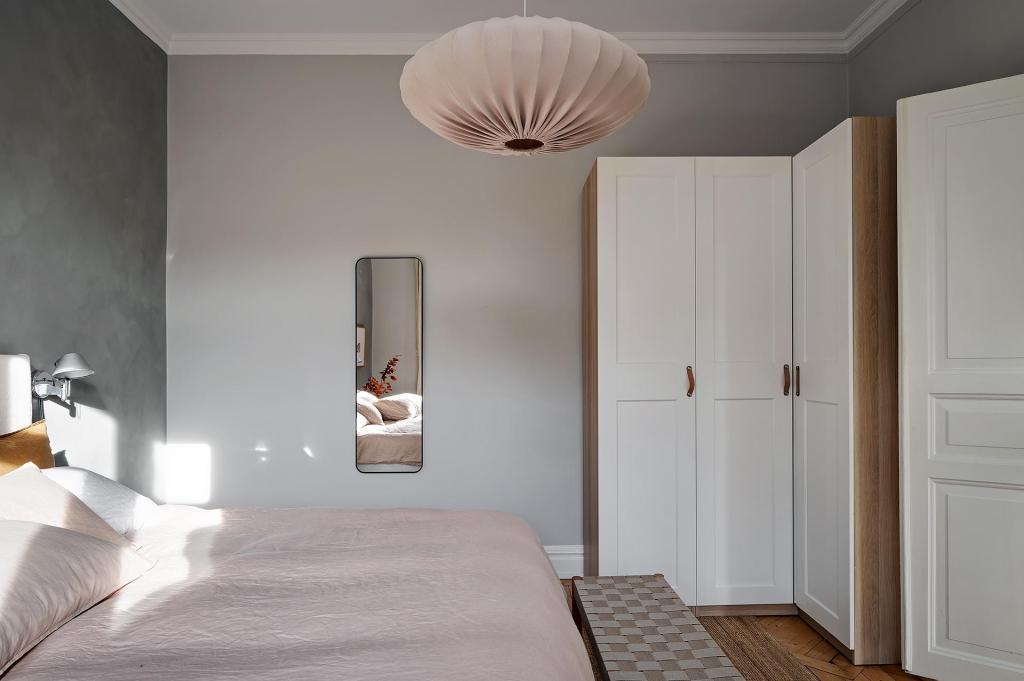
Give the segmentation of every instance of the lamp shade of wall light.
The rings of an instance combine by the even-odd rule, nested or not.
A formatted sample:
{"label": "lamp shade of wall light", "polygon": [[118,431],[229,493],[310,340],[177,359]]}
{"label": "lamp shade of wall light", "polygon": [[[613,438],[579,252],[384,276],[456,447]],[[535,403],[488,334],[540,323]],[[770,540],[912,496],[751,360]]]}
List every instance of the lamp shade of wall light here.
{"label": "lamp shade of wall light", "polygon": [[604,137],[626,124],[644,104],[651,90],[647,65],[632,48],[612,35],[582,23],[555,18],[513,16],[471,23],[453,30],[421,48],[406,63],[399,83],[403,102],[416,119],[442,137],[463,146],[495,154],[529,154],[559,152],[579,148]]}
{"label": "lamp shade of wall light", "polygon": [[92,375],[94,372],[82,356],[77,353],[67,353],[61,357],[56,361],[52,375],[58,378],[74,379]]}

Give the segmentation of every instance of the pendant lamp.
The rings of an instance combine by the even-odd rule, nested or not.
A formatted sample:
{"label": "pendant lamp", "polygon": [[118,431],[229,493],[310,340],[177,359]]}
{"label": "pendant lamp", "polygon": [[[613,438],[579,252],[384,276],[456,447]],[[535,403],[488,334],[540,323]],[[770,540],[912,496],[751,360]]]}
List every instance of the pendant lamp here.
{"label": "pendant lamp", "polygon": [[514,16],[471,23],[453,30],[419,49],[406,63],[399,83],[403,102],[415,118],[438,135],[460,145],[489,153],[510,155],[561,152],[581,147],[605,137],[627,123],[646,101],[651,87],[646,62],[631,48],[612,35],[581,23],[558,18]]}

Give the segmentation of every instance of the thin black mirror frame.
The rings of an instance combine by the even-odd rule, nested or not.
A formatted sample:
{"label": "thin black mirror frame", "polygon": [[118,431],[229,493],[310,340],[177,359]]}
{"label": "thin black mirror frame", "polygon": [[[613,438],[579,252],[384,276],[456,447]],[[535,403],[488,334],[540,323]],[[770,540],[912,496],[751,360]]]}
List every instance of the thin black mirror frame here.
{"label": "thin black mirror frame", "polygon": [[[365,260],[415,260],[419,264],[420,304],[421,323],[420,328],[420,391],[421,398],[425,396],[426,374],[425,362],[426,348],[423,328],[426,317],[426,307],[425,266],[422,258],[418,256],[364,256],[357,259],[353,266],[353,317],[356,316],[358,301],[358,264]],[[367,471],[360,469],[358,461],[358,432],[353,432],[353,462],[357,471],[363,474],[398,474],[402,475],[421,473],[425,465],[426,437],[425,420],[423,416],[425,409],[421,408],[421,428],[420,465],[418,469],[410,471]],[[356,320],[353,318],[353,331],[352,340],[354,349]],[[352,356],[354,369],[355,351]],[[354,412],[358,412],[354,400]]]}

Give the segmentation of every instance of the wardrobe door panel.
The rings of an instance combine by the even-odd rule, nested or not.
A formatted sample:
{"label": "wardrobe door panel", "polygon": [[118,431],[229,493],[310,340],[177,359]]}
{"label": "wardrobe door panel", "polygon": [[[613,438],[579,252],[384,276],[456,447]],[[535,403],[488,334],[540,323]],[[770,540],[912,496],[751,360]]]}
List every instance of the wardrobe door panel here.
{"label": "wardrobe door panel", "polygon": [[617,230],[615,234],[617,295],[616,306],[616,361],[630,371],[638,364],[671,364],[679,360],[681,339],[684,349],[694,344],[687,336],[693,336],[692,305],[665,305],[665,299],[659,292],[671,295],[677,287],[679,255],[686,247],[686,237],[679,228],[678,179],[675,175],[634,176],[618,175],[615,189]]}
{"label": "wardrobe door panel", "polygon": [[[755,595],[758,591],[778,587],[774,562],[777,522],[776,506],[785,500],[777,497],[780,491],[774,486],[776,458],[771,450],[779,446],[777,410],[774,400],[767,396],[744,398],[726,388],[721,391],[731,397],[713,400],[710,421],[714,430],[701,441],[715,440],[713,459],[701,450],[701,487],[698,492],[703,538],[699,550],[702,603],[717,605],[750,602],[775,602],[775,595],[763,600]],[[738,588],[751,594],[745,597],[732,593]]]}
{"label": "wardrobe door panel", "polygon": [[800,394],[794,398],[795,603],[848,648],[853,648],[852,591],[852,505],[851,376],[852,293],[851,282],[852,196],[852,122],[847,120],[795,157],[793,162],[794,230],[794,364],[800,368]]}
{"label": "wardrobe door panel", "polygon": [[674,584],[679,578],[678,571],[673,569],[677,560],[676,542],[665,539],[676,536],[677,526],[676,509],[677,505],[676,480],[670,473],[677,468],[678,409],[674,400],[646,401],[622,401],[617,406],[619,463],[618,476],[619,513],[618,518],[619,556],[616,574],[649,574],[662,571]]}
{"label": "wardrobe door panel", "polygon": [[784,365],[792,362],[791,165],[790,158],[703,158],[697,160],[697,440],[698,606],[792,603],[792,406],[783,389]]}
{"label": "wardrobe door panel", "polygon": [[694,256],[694,159],[652,158],[603,158],[598,160],[596,248],[597,253],[598,425],[599,573],[609,575],[662,573],[686,600],[695,596],[696,533],[694,400],[687,396],[687,368],[695,365]]}

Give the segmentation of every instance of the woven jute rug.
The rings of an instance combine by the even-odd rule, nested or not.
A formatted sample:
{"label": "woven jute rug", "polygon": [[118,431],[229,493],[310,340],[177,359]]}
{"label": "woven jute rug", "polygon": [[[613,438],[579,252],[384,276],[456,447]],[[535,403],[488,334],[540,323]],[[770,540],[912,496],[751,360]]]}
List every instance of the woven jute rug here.
{"label": "woven jute rug", "polygon": [[[815,677],[790,653],[764,630],[754,617],[702,617],[698,620],[732,661],[737,671],[748,681],[818,681]],[[581,633],[590,660],[595,679],[601,679],[600,667],[588,636]],[[572,593],[571,580],[561,580],[571,608]]]}

